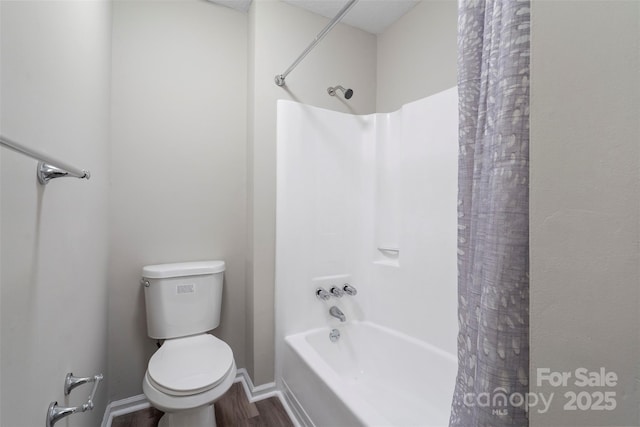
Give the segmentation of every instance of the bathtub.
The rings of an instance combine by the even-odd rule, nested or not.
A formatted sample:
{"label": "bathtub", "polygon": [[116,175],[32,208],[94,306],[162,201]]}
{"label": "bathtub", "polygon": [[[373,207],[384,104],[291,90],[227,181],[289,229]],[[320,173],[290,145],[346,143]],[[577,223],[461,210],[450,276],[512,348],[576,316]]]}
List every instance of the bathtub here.
{"label": "bathtub", "polygon": [[350,322],[338,327],[342,337],[335,343],[329,340],[329,328],[316,329],[286,337],[282,355],[284,361],[281,376],[285,396],[298,415],[301,424],[320,426],[447,426],[457,370],[457,362],[454,356],[419,340],[370,322]]}

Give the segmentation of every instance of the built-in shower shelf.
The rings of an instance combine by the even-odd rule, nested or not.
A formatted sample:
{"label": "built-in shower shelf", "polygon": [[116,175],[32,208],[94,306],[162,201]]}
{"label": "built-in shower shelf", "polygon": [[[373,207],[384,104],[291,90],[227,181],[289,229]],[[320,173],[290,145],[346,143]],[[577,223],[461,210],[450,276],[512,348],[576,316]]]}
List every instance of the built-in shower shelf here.
{"label": "built-in shower shelf", "polygon": [[400,250],[398,246],[392,245],[386,245],[377,247],[379,254],[373,264],[384,266],[399,267],[399,256]]}
{"label": "built-in shower shelf", "polygon": [[395,247],[378,247],[377,249],[382,252],[399,254],[400,250],[399,248]]}

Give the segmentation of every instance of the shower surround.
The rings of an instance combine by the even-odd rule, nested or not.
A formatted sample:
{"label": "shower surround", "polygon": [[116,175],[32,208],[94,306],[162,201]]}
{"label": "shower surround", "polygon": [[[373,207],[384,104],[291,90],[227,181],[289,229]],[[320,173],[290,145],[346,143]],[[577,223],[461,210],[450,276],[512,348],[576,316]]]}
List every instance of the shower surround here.
{"label": "shower surround", "polygon": [[[384,388],[409,390],[417,404],[403,414],[402,422],[424,425],[440,425],[448,423],[450,397],[454,389],[457,324],[456,256],[457,222],[457,92],[454,88],[406,105],[396,112],[361,116],[346,114],[282,100],[278,104],[276,276],[276,382],[300,417],[301,424],[397,424],[399,420],[381,413],[374,421],[364,408],[380,406],[373,396],[386,396],[387,406],[397,407],[392,394],[384,393]],[[359,291],[355,296],[332,297],[326,302],[315,297],[317,287],[343,286],[347,282]],[[446,396],[445,402],[424,401],[425,407],[436,405],[429,414],[419,410],[421,399],[427,400],[431,388]],[[371,390],[362,405],[344,398],[358,389],[358,384]],[[387,350],[385,358],[367,356],[367,352],[354,350],[365,346]],[[418,355],[433,352],[431,366],[420,366]],[[346,316],[345,324],[328,313],[336,305]],[[329,341],[330,330],[336,328],[343,332],[336,344]],[[342,359],[352,374],[334,375]],[[302,383],[293,378],[308,378]]]}

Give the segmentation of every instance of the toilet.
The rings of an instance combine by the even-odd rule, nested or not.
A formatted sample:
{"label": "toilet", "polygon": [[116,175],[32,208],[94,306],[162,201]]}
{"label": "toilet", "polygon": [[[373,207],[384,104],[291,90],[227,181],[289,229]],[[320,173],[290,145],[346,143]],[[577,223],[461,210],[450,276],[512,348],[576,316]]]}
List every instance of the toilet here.
{"label": "toilet", "polygon": [[231,348],[223,341],[207,333],[219,325],[222,299],[223,276],[225,269],[225,261],[202,261],[144,266],[142,271],[145,300],[148,336],[155,339],[165,339],[164,343],[151,357],[142,384],[143,392],[153,407],[165,412],[159,423],[158,427],[210,427],[216,425],[213,403],[231,388],[236,376],[236,367]]}

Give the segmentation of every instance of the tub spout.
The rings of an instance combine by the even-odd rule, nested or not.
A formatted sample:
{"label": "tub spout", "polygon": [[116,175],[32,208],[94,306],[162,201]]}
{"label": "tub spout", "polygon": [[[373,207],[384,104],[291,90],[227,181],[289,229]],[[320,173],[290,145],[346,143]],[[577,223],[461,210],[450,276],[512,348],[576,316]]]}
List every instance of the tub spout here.
{"label": "tub spout", "polygon": [[332,306],[329,311],[330,315],[337,318],[342,322],[346,322],[346,318],[342,311],[337,307],[336,306]]}

